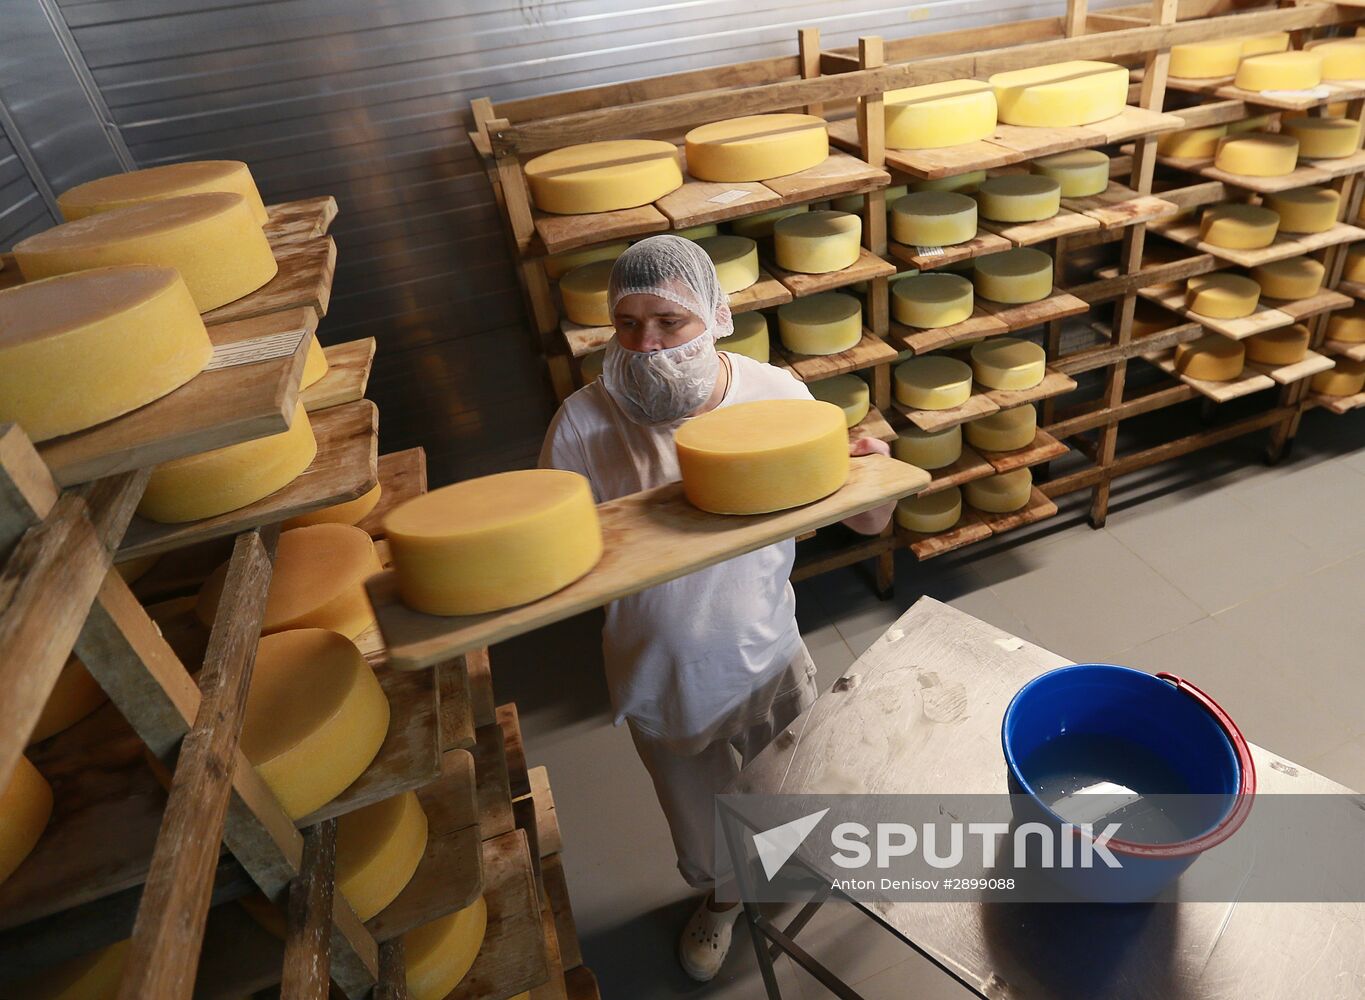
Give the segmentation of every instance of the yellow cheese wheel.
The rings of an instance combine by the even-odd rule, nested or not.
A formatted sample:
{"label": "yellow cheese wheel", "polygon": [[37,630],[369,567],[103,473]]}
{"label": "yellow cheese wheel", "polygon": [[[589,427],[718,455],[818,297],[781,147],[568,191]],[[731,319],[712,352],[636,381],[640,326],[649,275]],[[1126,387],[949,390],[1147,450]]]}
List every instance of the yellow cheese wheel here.
{"label": "yellow cheese wheel", "polygon": [[615,260],[600,260],[578,266],[566,273],[559,281],[559,289],[566,316],[573,322],[586,326],[597,327],[610,326],[612,321],[608,300],[608,284]]}
{"label": "yellow cheese wheel", "polygon": [[402,937],[408,1000],[443,1000],[465,976],[473,965],[483,943],[487,924],[487,907],[482,895],[475,902],[464,908],[408,932]]}
{"label": "yellow cheese wheel", "polygon": [[1344,267],[1343,276],[1345,280],[1360,283],[1365,283],[1365,243],[1358,243],[1352,245],[1348,251]]}
{"label": "yellow cheese wheel", "polygon": [[131,586],[154,566],[160,558],[159,554],[133,558],[119,563],[114,567],[124,581]]}
{"label": "yellow cheese wheel", "polygon": [[994,131],[996,124],[996,98],[990,84],[974,80],[954,80],[886,92],[883,96],[886,146],[897,149],[928,149],[962,144],[984,139]]}
{"label": "yellow cheese wheel", "polygon": [[1192,79],[1209,79],[1234,75],[1243,55],[1244,39],[1217,39],[1171,46],[1168,71],[1171,76]]}
{"label": "yellow cheese wheel", "polygon": [[164,199],[103,212],[55,227],[15,244],[13,257],[28,282],[71,272],[123,264],[143,264],[178,269],[199,311],[205,312],[245,296],[267,284],[278,273],[275,258],[261,228],[240,194],[208,193]]}
{"label": "yellow cheese wheel", "polygon": [[[865,196],[860,194],[842,196],[831,200],[830,207],[837,211],[862,213],[865,203]],[[889,186],[883,190],[883,199],[888,212],[895,201],[908,193],[908,184]]]}
{"label": "yellow cheese wheel", "polygon": [[814,398],[838,406],[844,414],[847,426],[851,428],[858,424],[867,416],[870,406],[869,385],[855,374],[843,374],[809,383],[808,388]]}
{"label": "yellow cheese wheel", "polygon": [[1158,151],[1161,155],[1178,158],[1201,159],[1209,158],[1215,155],[1219,141],[1228,135],[1228,127],[1225,123],[1212,126],[1189,129],[1166,133],[1158,137]]}
{"label": "yellow cheese wheel", "polygon": [[1178,372],[1192,378],[1211,381],[1226,381],[1238,377],[1243,369],[1245,349],[1241,342],[1214,333],[1186,343],[1177,344],[1174,355],[1175,368]]}
{"label": "yellow cheese wheel", "polygon": [[30,978],[0,989],[4,996],[25,1000],[115,1000],[129,953],[130,939],[125,939],[57,964]]}
{"label": "yellow cheese wheel", "polygon": [[1056,178],[1032,174],[1009,174],[989,178],[981,184],[976,196],[980,214],[985,219],[1004,222],[1026,222],[1043,220],[1056,215],[1060,207],[1061,187]]}
{"label": "yellow cheese wheel", "polygon": [[42,441],[99,424],[162,397],[189,381],[208,364],[214,350],[190,293],[173,268],[126,266],[96,269],[22,285],[0,292],[0,422],[16,421],[33,441]]}
{"label": "yellow cheese wheel", "polygon": [[1231,249],[1258,249],[1272,244],[1278,230],[1279,218],[1275,212],[1267,208],[1241,203],[1228,203],[1212,206],[1204,211],[1200,221],[1201,240],[1215,246]]}
{"label": "yellow cheese wheel", "polygon": [[719,235],[719,224],[712,223],[682,229],[674,231],[676,236],[696,241]]}
{"label": "yellow cheese wheel", "polygon": [[1287,51],[1291,39],[1287,32],[1276,32],[1271,34],[1250,37],[1242,39],[1242,56],[1246,57],[1270,53]]}
{"label": "yellow cheese wheel", "polygon": [[389,703],[374,673],[356,646],[345,636],[323,628],[303,628],[266,635],[259,644],[247,698],[240,742],[241,749],[292,819],[300,819],[334,799],[364,773],[377,754],[387,734],[390,716]]}
{"label": "yellow cheese wheel", "polygon": [[1279,216],[1279,231],[1289,233],[1316,233],[1328,231],[1336,224],[1340,205],[1340,193],[1332,189],[1321,187],[1307,187],[1269,194],[1265,198],[1265,205]]}
{"label": "yellow cheese wheel", "polygon": [[822,163],[828,157],[828,138],[825,120],[816,116],[797,114],[766,114],[741,117],[692,128],[685,136],[686,161],[690,175],[702,180],[724,182],[760,181],[801,171]]}
{"label": "yellow cheese wheel", "polygon": [[1314,55],[1321,59],[1322,80],[1365,80],[1365,39],[1349,39],[1327,39],[1308,43],[1307,48]]}
{"label": "yellow cheese wheel", "polygon": [[773,236],[775,222],[788,217],[809,212],[811,207],[807,204],[776,209],[733,220],[728,224],[731,232],[735,235],[743,236],[757,240]]}
{"label": "yellow cheese wheel", "polygon": [[972,368],[962,361],[942,355],[930,354],[911,359],[898,365],[894,370],[895,393],[897,400],[909,407],[934,410],[949,409],[965,403],[971,394]]}
{"label": "yellow cheese wheel", "polygon": [[1314,375],[1310,386],[1314,392],[1332,396],[1353,396],[1365,390],[1365,362],[1357,361],[1343,357],[1336,357],[1334,368]]}
{"label": "yellow cheese wheel", "polygon": [[762,363],[767,363],[770,358],[770,338],[767,317],[761,312],[753,311],[733,315],[734,331],[732,335],[719,339],[716,344],[718,350],[746,356]]}
{"label": "yellow cheese wheel", "polygon": [[284,432],[177,459],[154,468],[138,509],[140,516],[162,523],[180,523],[215,516],[247,506],[285,487],[306,470],[316,456],[317,445],[306,410],[301,401],[296,405],[290,428]]}
{"label": "yellow cheese wheel", "polygon": [[20,756],[17,760],[14,771],[6,783],[0,784],[0,883],[4,882],[20,865],[37,844],[51,814],[54,797],[49,783],[26,757]]}
{"label": "yellow cheese wheel", "polygon": [[853,296],[836,292],[826,292],[794,300],[779,307],[778,314],[779,336],[786,350],[805,355],[831,355],[850,349],[860,341],[862,334],[862,312],[860,302]]}
{"label": "yellow cheese wheel", "polygon": [[1246,361],[1269,365],[1287,365],[1299,362],[1306,356],[1311,334],[1308,328],[1301,324],[1295,324],[1253,336],[1244,341]]}
{"label": "yellow cheese wheel", "polygon": [[1110,162],[1108,156],[1097,150],[1085,149],[1065,152],[1037,158],[1033,161],[1031,169],[1036,173],[1059,182],[1061,196],[1067,198],[1088,197],[1103,192],[1108,187],[1110,176]]}
{"label": "yellow cheese wheel", "polygon": [[1218,272],[1189,278],[1186,287],[1186,303],[1191,312],[1211,318],[1237,318],[1250,315],[1256,307],[1262,289],[1256,280],[1242,275]]}
{"label": "yellow cheese wheel", "polygon": [[595,381],[601,376],[604,362],[604,350],[597,350],[582,358],[578,364],[583,385],[588,385]]}
{"label": "yellow cheese wheel", "polygon": [[78,658],[72,655],[63,667],[34,728],[28,739],[28,745],[32,745],[66,729],[87,716],[106,702],[108,697]]}
{"label": "yellow cheese wheel", "polygon": [[1365,343],[1365,308],[1360,303],[1345,310],[1333,312],[1329,315],[1326,338],[1351,343]]}
{"label": "yellow cheese wheel", "polygon": [[970,355],[975,380],[984,386],[1005,390],[1017,390],[1031,388],[1039,384],[1044,377],[1046,356],[1042,347],[1030,341],[1009,337],[996,337],[981,342],[971,348]]}
{"label": "yellow cheese wheel", "polygon": [[1084,125],[1119,115],[1126,106],[1129,82],[1127,68],[1108,63],[1089,61],[1072,61],[1058,64],[1010,71],[992,75],[989,80],[996,93],[999,122],[1016,126],[1059,127]]}
{"label": "yellow cheese wheel", "polygon": [[1322,81],[1322,58],[1317,54],[1305,51],[1287,51],[1257,55],[1243,59],[1238,67],[1234,82],[1237,87],[1250,91],[1306,90],[1317,86]]}
{"label": "yellow cheese wheel", "polygon": [[[374,623],[374,614],[363,585],[365,579],[383,570],[370,535],[356,526],[337,524],[318,524],[284,531],[280,537],[262,625],[263,634],[306,628],[330,629],[353,639]],[[211,625],[216,614],[227,569],[226,562],[207,578],[198,596],[196,615],[204,625]]]}
{"label": "yellow cheese wheel", "polygon": [[960,425],[955,425],[940,431],[925,431],[913,426],[901,430],[892,446],[893,458],[927,470],[934,470],[951,465],[961,457],[962,447],[962,430]]}
{"label": "yellow cheese wheel", "polygon": [[305,388],[321,380],[327,374],[329,367],[325,352],[315,335],[310,337],[310,342],[301,379],[301,388]]}
{"label": "yellow cheese wheel", "polygon": [[714,265],[721,288],[729,295],[753,285],[758,279],[759,269],[757,243],[750,238],[731,235],[717,235],[697,240],[698,244],[707,254]]}
{"label": "yellow cheese wheel", "polygon": [[962,509],[962,493],[957,487],[950,487],[930,494],[906,497],[897,502],[895,517],[897,524],[904,529],[923,534],[931,534],[947,530],[957,524],[961,517]]}
{"label": "yellow cheese wheel", "polygon": [[776,263],[789,271],[804,273],[824,273],[841,270],[856,262],[860,254],[862,229],[860,217],[854,214],[829,211],[818,211],[788,217],[777,221],[773,232]]}
{"label": "yellow cheese wheel", "polygon": [[357,498],[292,518],[284,522],[282,526],[285,530],[314,524],[331,523],[353,525],[357,524],[371,513],[377,505],[382,495],[382,485],[378,481],[374,486]]}
{"label": "yellow cheese wheel", "polygon": [[148,201],[199,193],[226,192],[242,196],[258,225],[265,225],[268,215],[248,166],[241,161],[213,160],[164,165],[108,176],[73,187],[57,198],[64,219],[71,221],[94,214]]}
{"label": "yellow cheese wheel", "polygon": [[590,143],[563,148],[540,155],[527,162],[524,169],[532,199],[540,210],[557,214],[589,214],[636,207],[651,203],[681,186],[683,180],[676,147],[671,143],[657,140],[625,139]]}
{"label": "yellow cheese wheel", "polygon": [[838,490],[848,478],[849,462],[846,416],[839,407],[821,400],[783,400],[747,402],[719,408],[687,421],[673,435],[685,494],[691,503],[702,510],[723,514],[758,514],[800,506],[822,498]]}
{"label": "yellow cheese wheel", "polygon": [[965,486],[965,496],[967,504],[981,511],[992,513],[1003,513],[1017,510],[1027,506],[1031,494],[1032,482],[1032,471],[1027,467],[969,482]]}
{"label": "yellow cheese wheel", "polygon": [[938,178],[913,181],[910,185],[911,191],[957,191],[967,193],[974,192],[987,177],[985,170],[978,170]]}
{"label": "yellow cheese wheel", "polygon": [[996,413],[978,418],[967,423],[965,428],[966,438],[973,447],[992,452],[1011,451],[1029,446],[1036,436],[1037,416],[1035,408],[1030,404],[1000,410]]}
{"label": "yellow cheese wheel", "polygon": [[[1281,120],[1281,127],[1283,131],[1297,140],[1299,145],[1298,155],[1307,158],[1329,159],[1349,156],[1359,151],[1361,143],[1361,122],[1347,118],[1328,118],[1288,117]],[[1365,52],[1365,45],[1355,46]]]}
{"label": "yellow cheese wheel", "polygon": [[974,294],[971,282],[960,275],[945,273],[924,273],[896,282],[891,288],[892,311],[898,322],[919,328],[938,328],[962,322],[969,318],[973,311]]}
{"label": "yellow cheese wheel", "polygon": [[552,280],[557,280],[574,268],[596,261],[613,261],[623,253],[630,246],[630,242],[620,241],[594,247],[562,253],[544,258],[544,264],[547,276]]}
{"label": "yellow cheese wheel", "polygon": [[368,920],[389,905],[410,881],[425,853],[428,841],[428,819],[415,792],[407,791],[346,814],[338,820],[336,835],[336,885],[362,921]]}
{"label": "yellow cheese wheel", "polygon": [[579,474],[559,470],[539,469],[514,471],[459,482],[411,499],[387,515],[383,522],[403,602],[415,610],[438,615],[466,615],[483,613],[535,601],[578,580],[597,564],[604,547],[589,482]]}
{"label": "yellow cheese wheel", "polygon": [[1322,106],[1322,116],[1330,118],[1339,118],[1344,116],[1348,107],[1348,102],[1344,101],[1335,101]]}
{"label": "yellow cheese wheel", "polygon": [[1311,257],[1303,256],[1259,265],[1252,269],[1251,276],[1260,287],[1261,294],[1271,298],[1289,300],[1306,299],[1316,294],[1321,288],[1325,274],[1324,265]]}
{"label": "yellow cheese wheel", "polygon": [[1291,173],[1296,168],[1299,145],[1298,140],[1292,136],[1283,134],[1248,133],[1227,138],[1221,142],[1215,155],[1214,165],[1220,170],[1245,176],[1280,176]]}
{"label": "yellow cheese wheel", "polygon": [[910,245],[937,247],[967,242],[975,238],[977,230],[977,202],[969,196],[958,192],[938,191],[924,191],[907,195],[897,200],[891,207],[891,232],[893,240]]}
{"label": "yellow cheese wheel", "polygon": [[974,282],[976,293],[983,298],[1002,303],[1026,303],[1044,299],[1052,293],[1053,261],[1045,252],[1027,247],[1021,247],[975,259],[974,265]]}

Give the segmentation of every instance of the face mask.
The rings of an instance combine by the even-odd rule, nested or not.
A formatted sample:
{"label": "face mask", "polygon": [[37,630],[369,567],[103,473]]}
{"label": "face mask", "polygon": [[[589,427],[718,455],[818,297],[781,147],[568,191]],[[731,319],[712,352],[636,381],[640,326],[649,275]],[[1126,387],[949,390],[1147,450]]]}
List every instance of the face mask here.
{"label": "face mask", "polygon": [[634,423],[645,425],[660,425],[680,420],[700,407],[709,399],[717,381],[719,359],[714,346],[714,338],[710,329],[683,345],[651,352],[639,352],[625,349],[613,338],[606,346],[601,380],[606,390]]}

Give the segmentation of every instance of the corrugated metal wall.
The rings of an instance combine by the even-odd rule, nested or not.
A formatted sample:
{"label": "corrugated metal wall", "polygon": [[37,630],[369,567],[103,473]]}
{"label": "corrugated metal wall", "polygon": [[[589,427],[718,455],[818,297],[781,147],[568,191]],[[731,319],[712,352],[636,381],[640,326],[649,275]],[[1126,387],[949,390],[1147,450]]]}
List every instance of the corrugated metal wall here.
{"label": "corrugated metal wall", "polygon": [[[374,334],[380,343],[371,392],[380,406],[383,450],[424,444],[435,482],[531,463],[554,404],[538,360],[531,352],[522,307],[486,180],[466,143],[464,114],[474,96],[503,100],[794,52],[797,27],[818,25],[828,47],[852,45],[862,33],[896,37],[1061,13],[1063,1],[942,0],[913,5],[857,0],[680,0],[654,4],[616,0],[35,0],[6,0],[0,36],[0,100],[12,109],[29,71],[45,73],[52,107],[19,123],[30,145],[56,144],[72,123],[58,96],[109,128],[98,149],[89,142],[41,168],[57,192],[86,177],[116,170],[122,142],[137,166],[225,156],[249,161],[268,201],[332,192],[342,208],[334,229],[340,253],[331,313],[321,328],[325,343]],[[5,155],[0,155],[0,245],[23,235],[6,220],[35,225],[33,189]],[[38,43],[10,27],[42,16],[64,51],[59,82],[51,65],[22,58]]]}

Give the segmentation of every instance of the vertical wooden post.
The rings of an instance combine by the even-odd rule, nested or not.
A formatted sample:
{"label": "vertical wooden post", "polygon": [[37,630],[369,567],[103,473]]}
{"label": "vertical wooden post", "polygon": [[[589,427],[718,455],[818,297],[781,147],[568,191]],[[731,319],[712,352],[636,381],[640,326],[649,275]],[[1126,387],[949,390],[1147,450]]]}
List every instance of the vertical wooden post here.
{"label": "vertical wooden post", "polygon": [[[820,61],[820,30],[812,27],[798,29],[798,45],[802,79],[812,79],[821,76]],[[804,109],[806,114],[823,117],[824,111],[822,103],[807,104]]]}
{"label": "vertical wooden post", "polygon": [[373,1000],[408,1000],[408,993],[406,983],[405,960],[402,937],[398,937],[386,942],[380,947],[379,956],[380,965],[379,980],[375,988]]}
{"label": "vertical wooden post", "polygon": [[330,990],[331,916],[334,904],[337,820],[328,819],[305,833],[302,866],[299,876],[291,883],[288,900],[287,933],[280,996],[282,1000],[327,1000]]}
{"label": "vertical wooden post", "polygon": [[[495,155],[496,168],[513,237],[517,250],[523,253],[529,248],[534,232],[534,226],[529,192],[521,165],[516,155]],[[490,134],[511,126],[507,119],[499,118],[486,122]]]}
{"label": "vertical wooden post", "polygon": [[1066,37],[1072,37],[1086,33],[1086,21],[1088,14],[1088,0],[1067,0],[1067,6],[1064,24],[1064,29]]}

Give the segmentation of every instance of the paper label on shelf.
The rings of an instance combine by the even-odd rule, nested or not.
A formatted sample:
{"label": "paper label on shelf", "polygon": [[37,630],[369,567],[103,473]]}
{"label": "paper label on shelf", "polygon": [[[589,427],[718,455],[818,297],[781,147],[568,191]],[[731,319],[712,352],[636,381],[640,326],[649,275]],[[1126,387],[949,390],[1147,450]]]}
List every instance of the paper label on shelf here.
{"label": "paper label on shelf", "polygon": [[916,246],[917,256],[930,257],[937,257],[945,255],[945,251],[942,247],[932,246]]}
{"label": "paper label on shelf", "polygon": [[707,199],[710,202],[725,205],[731,204],[750,196],[752,192],[742,189],[729,189]]}
{"label": "paper label on shelf", "polygon": [[212,371],[270,360],[291,355],[297,350],[302,340],[310,335],[307,331],[291,330],[214,347],[213,357],[203,371]]}
{"label": "paper label on shelf", "polygon": [[1261,91],[1262,96],[1274,99],[1290,100],[1311,99],[1325,99],[1332,96],[1332,90],[1326,86],[1320,85],[1311,89],[1299,90],[1281,90]]}

